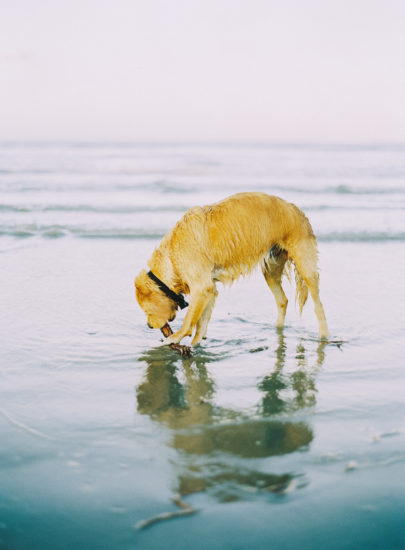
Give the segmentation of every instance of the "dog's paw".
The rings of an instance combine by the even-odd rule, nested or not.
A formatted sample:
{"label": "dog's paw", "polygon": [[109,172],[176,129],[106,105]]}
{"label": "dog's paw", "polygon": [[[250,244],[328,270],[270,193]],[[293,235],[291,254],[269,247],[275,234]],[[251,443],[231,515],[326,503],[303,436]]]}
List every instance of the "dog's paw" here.
{"label": "dog's paw", "polygon": [[181,336],[179,336],[175,333],[164,339],[162,345],[164,346],[172,344],[176,344],[180,342],[181,338]]}

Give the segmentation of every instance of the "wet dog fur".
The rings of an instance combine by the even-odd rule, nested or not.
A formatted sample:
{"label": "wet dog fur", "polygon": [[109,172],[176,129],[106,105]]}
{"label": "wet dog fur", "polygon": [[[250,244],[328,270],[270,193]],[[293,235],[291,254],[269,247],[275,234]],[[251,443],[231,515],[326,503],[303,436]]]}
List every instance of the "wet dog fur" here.
{"label": "wet dog fur", "polygon": [[[282,276],[288,264],[294,264],[295,271],[297,299],[301,312],[310,292],[314,302],[319,328],[319,336],[325,339],[329,334],[323,307],[319,297],[319,278],[317,266],[318,255],[316,238],[308,219],[298,207],[280,198],[262,193],[249,192],[236,194],[212,205],[190,208],[176,226],[163,237],[160,244],[154,251],[148,263],[150,270],[173,291],[190,295],[190,304],[180,329],[164,340],[164,344],[178,343],[186,336],[194,335],[191,345],[198,345],[205,336],[217,295],[216,282],[231,283],[238,278],[249,273],[259,264],[267,283],[275,298],[278,312],[276,326],[283,327],[288,301],[281,285]],[[147,318],[148,325],[152,328],[159,329],[175,318],[177,306],[149,277],[146,270],[142,270],[135,280],[136,297]]]}

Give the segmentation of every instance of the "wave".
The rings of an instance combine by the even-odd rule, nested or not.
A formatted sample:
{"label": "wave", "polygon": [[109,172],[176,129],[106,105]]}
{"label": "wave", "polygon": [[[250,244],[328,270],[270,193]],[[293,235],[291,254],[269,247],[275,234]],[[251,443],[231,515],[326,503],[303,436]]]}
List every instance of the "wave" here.
{"label": "wave", "polygon": [[[125,228],[97,228],[71,227],[59,225],[45,225],[28,224],[16,226],[11,228],[6,227],[0,228],[0,236],[9,236],[22,239],[24,238],[39,237],[47,239],[54,239],[68,237],[73,237],[83,239],[97,239],[138,240],[146,239],[155,240],[160,240],[166,232],[164,229],[147,231],[137,229]],[[353,243],[400,242],[405,242],[405,232],[401,231],[395,232],[373,231],[360,231],[356,232],[352,231],[350,232],[331,232],[320,233],[316,236],[319,242],[349,242]]]}
{"label": "wave", "polygon": [[232,179],[220,177],[216,178],[194,176],[189,178],[183,177],[161,180],[142,178],[138,182],[139,174],[133,178],[118,179],[113,182],[109,179],[93,179],[83,182],[85,178],[62,180],[34,180],[0,182],[0,190],[5,193],[51,193],[56,196],[61,195],[68,196],[83,193],[97,194],[102,193],[108,195],[132,192],[135,196],[144,193],[157,196],[176,195],[185,195],[185,200],[189,201],[194,194],[197,198],[201,193],[212,195],[214,199],[218,196],[224,197],[233,193],[248,191],[258,191],[282,196],[287,194],[315,196],[324,195],[328,197],[336,196],[405,195],[405,172],[393,182],[392,178],[360,182],[356,184],[341,183],[319,184],[319,178],[304,178],[303,183],[295,183],[295,178],[284,183],[266,177],[240,178],[236,177]]}
{"label": "wave", "polygon": [[285,193],[290,193],[314,195],[388,195],[405,194],[405,186],[388,187],[378,186],[371,187],[353,186],[342,184],[337,185],[317,187],[319,186],[294,186],[284,185],[269,186],[268,188],[269,192],[278,191]]}
{"label": "wave", "polygon": [[[69,205],[63,204],[52,204],[46,205],[38,204],[26,205],[0,204],[0,212],[23,213],[45,213],[50,212],[73,213],[127,214],[156,213],[184,213],[192,206],[183,204],[161,205],[99,205],[73,204]],[[345,205],[322,204],[316,205],[309,204],[302,208],[307,212],[314,211],[324,212],[329,211],[401,211],[405,210],[405,205],[397,204],[367,205],[369,204],[351,206]]]}
{"label": "wave", "polygon": [[33,212],[65,212],[70,213],[81,212],[109,214],[127,214],[169,212],[178,212],[183,213],[190,207],[183,205],[162,205],[158,206],[146,205],[139,206],[135,205],[106,205],[94,206],[82,204],[74,205],[55,204],[51,205],[24,205],[0,204],[0,212],[26,213]]}
{"label": "wave", "polygon": [[405,242],[405,232],[390,233],[386,232],[369,232],[361,231],[359,232],[332,232],[318,235],[317,240],[321,242],[352,242],[356,243],[379,242]]}
{"label": "wave", "polygon": [[218,184],[204,186],[204,184],[170,182],[141,180],[143,181],[138,182],[131,179],[128,181],[115,182],[98,180],[92,180],[84,183],[83,178],[77,180],[69,179],[67,181],[59,181],[55,180],[45,181],[44,179],[36,180],[32,180],[0,182],[0,191],[6,193],[52,193],[56,195],[61,194],[92,193],[96,195],[99,193],[113,194],[123,192],[127,192],[140,193],[145,192],[149,194],[153,193],[157,195],[185,194],[187,196],[193,193],[197,193],[203,188],[210,190],[218,188]]}
{"label": "wave", "polygon": [[126,240],[147,239],[161,239],[165,232],[163,231],[141,231],[134,229],[119,228],[107,229],[74,228],[56,225],[42,226],[38,226],[34,224],[20,225],[13,228],[0,228],[0,236],[9,236],[19,238],[43,237],[44,238],[53,239],[71,236],[74,237],[88,239],[122,239]]}

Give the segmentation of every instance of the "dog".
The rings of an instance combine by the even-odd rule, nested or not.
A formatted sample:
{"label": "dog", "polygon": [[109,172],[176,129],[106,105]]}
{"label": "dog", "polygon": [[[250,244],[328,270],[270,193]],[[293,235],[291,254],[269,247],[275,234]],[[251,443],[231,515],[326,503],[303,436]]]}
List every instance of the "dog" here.
{"label": "dog", "polygon": [[216,282],[231,283],[241,276],[248,274],[259,264],[268,285],[274,296],[278,312],[276,326],[283,327],[288,301],[281,285],[282,275],[291,264],[295,264],[296,296],[301,314],[309,293],[312,297],[319,326],[319,337],[323,339],[329,335],[324,309],[319,296],[319,276],[317,266],[318,254],[316,238],[306,215],[295,205],[275,196],[257,192],[247,192],[233,195],[212,205],[191,208],[163,238],[160,244],[154,251],[148,263],[150,271],[142,270],[135,280],[136,298],[147,317],[148,327],[159,330],[175,318],[177,309],[188,306],[183,294],[190,294],[190,304],[180,329],[165,339],[164,344],[177,344],[186,336],[193,336],[192,345],[198,345],[205,336],[217,295]]}

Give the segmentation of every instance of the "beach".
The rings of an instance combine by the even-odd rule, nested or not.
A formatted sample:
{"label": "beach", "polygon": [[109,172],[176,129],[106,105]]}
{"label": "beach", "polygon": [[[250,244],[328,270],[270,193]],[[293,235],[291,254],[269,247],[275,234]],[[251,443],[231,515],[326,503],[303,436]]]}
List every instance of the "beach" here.
{"label": "beach", "polygon": [[[405,339],[405,147],[400,145],[362,145],[54,143],[4,143],[0,145],[0,435],[0,548],[19,550],[88,548],[265,549],[404,549],[405,381],[404,343]],[[318,341],[313,303],[309,298],[301,318],[294,302],[295,286],[286,279],[283,284],[289,300],[285,329],[275,328],[276,305],[259,270],[226,288],[218,285],[219,294],[206,339],[187,359],[161,344],[160,332],[149,329],[134,296],[134,279],[164,235],[191,206],[209,204],[241,191],[262,191],[295,203],[306,213],[318,238],[321,294],[331,334],[330,343]],[[180,327],[183,311],[171,326]]]}

